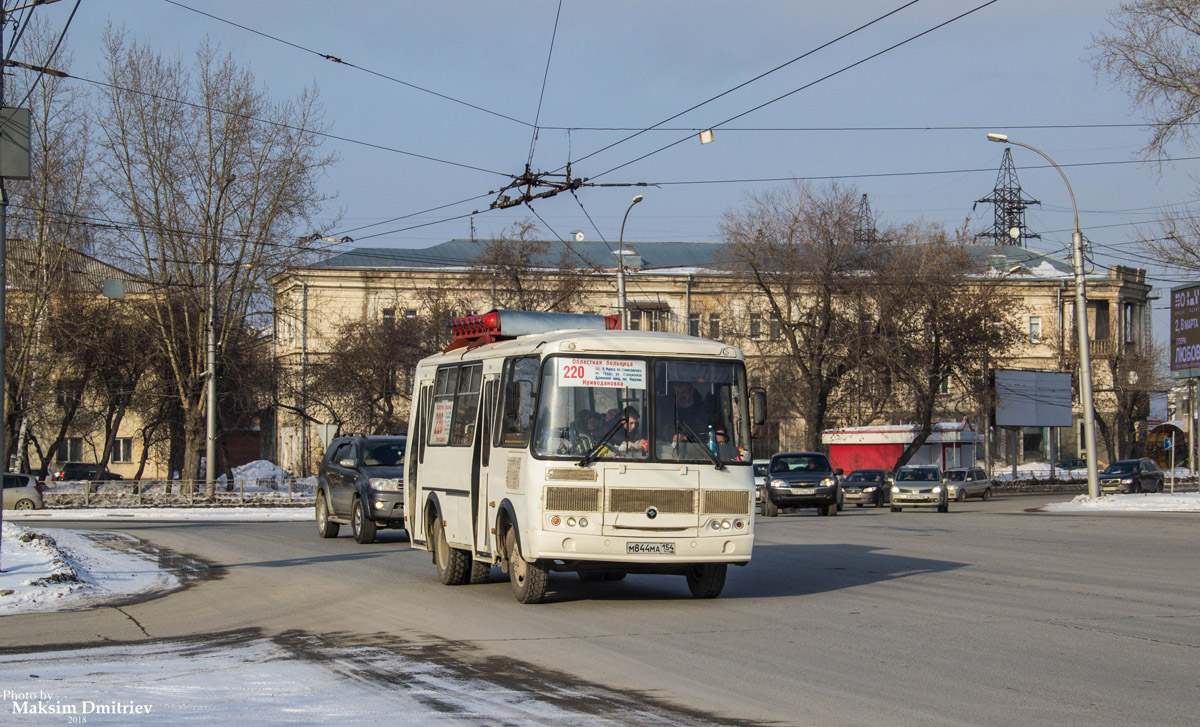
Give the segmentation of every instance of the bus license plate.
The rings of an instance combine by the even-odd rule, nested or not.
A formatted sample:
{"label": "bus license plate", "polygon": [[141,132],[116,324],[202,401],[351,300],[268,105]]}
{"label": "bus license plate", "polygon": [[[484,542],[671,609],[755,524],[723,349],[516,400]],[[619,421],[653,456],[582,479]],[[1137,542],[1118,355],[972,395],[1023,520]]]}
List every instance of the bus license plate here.
{"label": "bus license plate", "polygon": [[626,548],[627,554],[654,554],[675,555],[675,544],[670,542],[628,542]]}

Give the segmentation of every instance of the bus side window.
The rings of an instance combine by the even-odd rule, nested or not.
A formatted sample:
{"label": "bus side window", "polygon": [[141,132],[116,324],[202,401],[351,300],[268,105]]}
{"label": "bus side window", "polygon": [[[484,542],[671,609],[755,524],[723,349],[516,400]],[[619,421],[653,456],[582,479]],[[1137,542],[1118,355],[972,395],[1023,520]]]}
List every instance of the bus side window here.
{"label": "bus side window", "polygon": [[526,357],[507,361],[498,398],[502,400],[500,407],[501,422],[497,432],[496,445],[506,447],[527,447],[529,443],[536,394],[534,384],[537,379],[538,357]]}

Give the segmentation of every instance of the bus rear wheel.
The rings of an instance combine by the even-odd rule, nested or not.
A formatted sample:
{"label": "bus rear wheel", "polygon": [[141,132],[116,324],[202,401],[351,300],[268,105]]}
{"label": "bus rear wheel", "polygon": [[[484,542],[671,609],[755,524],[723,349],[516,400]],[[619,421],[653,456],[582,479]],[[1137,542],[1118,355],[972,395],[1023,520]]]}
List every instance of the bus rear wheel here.
{"label": "bus rear wheel", "polygon": [[531,563],[524,560],[521,555],[515,533],[515,529],[511,528],[507,532],[505,540],[509,575],[516,599],[523,604],[534,604],[539,603],[544,599],[548,581],[548,570],[545,564],[539,561]]}
{"label": "bus rear wheel", "polygon": [[469,577],[470,558],[462,551],[451,547],[445,534],[445,526],[438,520],[437,527],[434,555],[438,573],[439,581],[445,585],[462,585],[467,583]]}
{"label": "bus rear wheel", "polygon": [[689,588],[695,598],[715,598],[721,593],[726,579],[727,565],[723,563],[710,564],[697,564],[688,566],[685,574]]}

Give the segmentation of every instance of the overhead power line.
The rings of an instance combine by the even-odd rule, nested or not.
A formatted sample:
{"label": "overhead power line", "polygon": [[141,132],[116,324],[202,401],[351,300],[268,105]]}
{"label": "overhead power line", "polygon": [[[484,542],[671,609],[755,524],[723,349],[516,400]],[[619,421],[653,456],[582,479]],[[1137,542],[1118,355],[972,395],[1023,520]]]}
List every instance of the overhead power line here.
{"label": "overhead power line", "polygon": [[163,0],[172,5],[291,47],[317,56],[331,62],[361,71],[415,90],[491,115],[526,126],[534,126],[528,122],[462,100],[362,66],[349,62],[334,54],[321,52],[307,47],[183,4],[175,0]]}
{"label": "overhead power line", "polygon": [[[719,128],[732,121],[736,120],[823,82],[870,61],[973,14],[999,1],[1000,0],[990,0],[934,26],[814,80],[800,87],[751,108],[745,111],[707,128]],[[593,176],[592,179],[599,178],[692,139],[690,135]]]}

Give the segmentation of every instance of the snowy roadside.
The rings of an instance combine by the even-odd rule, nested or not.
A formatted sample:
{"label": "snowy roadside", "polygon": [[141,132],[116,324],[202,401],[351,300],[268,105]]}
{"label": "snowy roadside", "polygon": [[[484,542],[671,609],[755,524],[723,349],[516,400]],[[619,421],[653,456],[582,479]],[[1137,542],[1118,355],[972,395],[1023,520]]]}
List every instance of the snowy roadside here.
{"label": "snowy roadside", "polygon": [[11,522],[4,522],[2,549],[0,553],[0,615],[88,608],[103,604],[167,592],[182,586],[180,570],[165,570],[160,567],[155,551],[137,539],[120,533],[56,530],[52,535]]}

